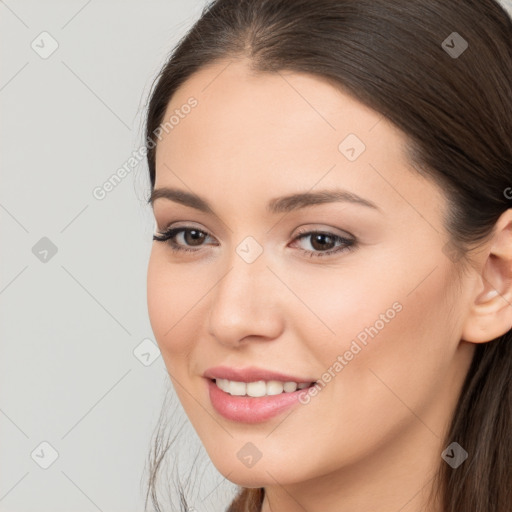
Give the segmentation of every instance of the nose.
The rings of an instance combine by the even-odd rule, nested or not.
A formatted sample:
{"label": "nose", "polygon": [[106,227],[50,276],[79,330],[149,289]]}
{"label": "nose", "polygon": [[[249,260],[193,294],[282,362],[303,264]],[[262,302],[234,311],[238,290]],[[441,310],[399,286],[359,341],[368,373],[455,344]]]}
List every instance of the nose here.
{"label": "nose", "polygon": [[283,330],[282,303],[284,285],[267,267],[265,258],[261,255],[255,262],[248,263],[236,254],[231,257],[222,276],[212,291],[210,298],[209,333],[220,343],[235,349],[251,340],[267,340],[277,339]]}

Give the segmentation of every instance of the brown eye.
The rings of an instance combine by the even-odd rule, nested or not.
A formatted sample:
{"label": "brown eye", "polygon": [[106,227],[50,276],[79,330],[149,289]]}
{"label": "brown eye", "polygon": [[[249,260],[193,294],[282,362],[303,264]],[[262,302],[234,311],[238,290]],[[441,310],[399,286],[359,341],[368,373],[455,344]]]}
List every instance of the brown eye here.
{"label": "brown eye", "polygon": [[310,257],[314,257],[333,256],[338,253],[355,249],[356,245],[356,240],[353,238],[347,238],[329,232],[317,231],[300,232],[293,242],[302,245],[301,242],[306,241],[308,242],[309,247],[305,248],[304,246],[300,249],[304,254]]}
{"label": "brown eye", "polygon": [[196,246],[201,245],[201,242],[205,239],[206,235],[205,233],[199,230],[185,230],[187,231],[183,231],[183,237],[187,245]]}
{"label": "brown eye", "polygon": [[311,242],[311,246],[316,250],[322,251],[323,250],[328,250],[332,249],[335,245],[335,238],[329,234],[321,233],[315,233],[310,235],[309,235]]}
{"label": "brown eye", "polygon": [[210,237],[209,233],[195,228],[179,227],[177,228],[172,228],[162,233],[153,235],[153,240],[161,242],[165,242],[175,251],[190,251],[192,252],[200,250],[206,237]]}

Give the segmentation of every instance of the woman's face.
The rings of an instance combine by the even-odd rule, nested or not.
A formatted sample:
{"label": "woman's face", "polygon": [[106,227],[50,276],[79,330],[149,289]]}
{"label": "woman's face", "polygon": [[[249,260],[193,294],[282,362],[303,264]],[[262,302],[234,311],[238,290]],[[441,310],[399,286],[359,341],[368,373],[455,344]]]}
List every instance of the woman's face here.
{"label": "woman's face", "polygon": [[[406,473],[440,461],[440,445],[475,346],[460,339],[473,285],[456,274],[443,223],[446,201],[439,188],[419,175],[405,159],[403,135],[380,115],[317,77],[294,73],[252,74],[244,61],[222,61],[197,73],[179,89],[168,106],[164,121],[174,117],[157,146],[155,190],[176,189],[183,195],[153,197],[156,232],[185,227],[168,241],[154,241],[148,268],[148,307],[152,328],[180,401],[217,469],[234,483],[250,487],[299,483],[335,472],[357,479],[357,468],[398,467]],[[285,375],[219,374],[236,382],[218,382],[232,392],[279,393],[283,384],[268,381],[318,382],[316,396],[311,389],[260,397],[231,396],[204,374],[218,365],[235,370],[254,368]],[[266,381],[250,387],[240,382]],[[192,194],[202,200],[183,201]],[[172,250],[172,241],[183,250]]]}

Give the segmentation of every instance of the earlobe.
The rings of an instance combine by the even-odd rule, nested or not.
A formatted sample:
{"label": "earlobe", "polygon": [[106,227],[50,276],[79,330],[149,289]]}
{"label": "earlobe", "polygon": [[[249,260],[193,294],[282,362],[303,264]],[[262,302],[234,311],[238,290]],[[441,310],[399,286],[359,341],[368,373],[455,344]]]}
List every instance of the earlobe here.
{"label": "earlobe", "polygon": [[509,331],[512,326],[512,209],[508,209],[501,216],[497,222],[492,236],[486,245],[485,257],[478,277],[479,283],[479,288],[475,293],[472,305],[463,328],[462,339],[469,342],[478,343],[484,343],[495,339]]}

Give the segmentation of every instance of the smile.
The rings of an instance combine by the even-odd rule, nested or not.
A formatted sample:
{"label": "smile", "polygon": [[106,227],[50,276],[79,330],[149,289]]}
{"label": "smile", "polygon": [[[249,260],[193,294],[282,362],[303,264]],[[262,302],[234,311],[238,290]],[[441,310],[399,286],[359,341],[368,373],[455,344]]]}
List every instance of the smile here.
{"label": "smile", "polygon": [[[253,424],[267,421],[281,414],[285,411],[294,406],[301,404],[300,394],[307,393],[307,389],[315,383],[299,383],[291,381],[260,381],[250,382],[232,381],[225,379],[210,379],[206,379],[210,401],[215,411],[226,419],[240,423]],[[220,386],[229,390],[225,391]]]}
{"label": "smile", "polygon": [[285,382],[274,380],[265,381],[261,380],[253,382],[242,382],[225,379],[214,379],[215,384],[223,391],[233,396],[242,396],[257,397],[278,395],[284,393],[291,393],[311,386],[315,383],[299,383],[291,381]]}

